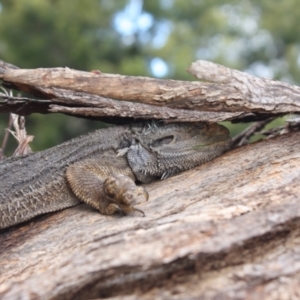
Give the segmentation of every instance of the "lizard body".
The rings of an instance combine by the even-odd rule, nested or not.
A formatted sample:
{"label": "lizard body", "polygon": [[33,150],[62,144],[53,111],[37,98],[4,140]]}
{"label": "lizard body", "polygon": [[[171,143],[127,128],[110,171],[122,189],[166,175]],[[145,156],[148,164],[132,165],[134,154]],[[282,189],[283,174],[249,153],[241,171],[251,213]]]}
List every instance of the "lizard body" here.
{"label": "lizard body", "polygon": [[170,124],[165,125],[154,123],[141,123],[104,129],[79,137],[47,150],[20,157],[10,158],[0,162],[0,228],[6,228],[25,221],[42,214],[59,210],[76,205],[82,201],[96,208],[100,213],[109,215],[118,212],[128,213],[134,211],[141,211],[133,206],[135,199],[141,195],[147,198],[147,194],[143,187],[135,185],[135,182],[145,183],[160,179],[164,179],[179,172],[195,167],[220,155],[230,147],[230,141],[228,130],[219,124],[190,123]]}

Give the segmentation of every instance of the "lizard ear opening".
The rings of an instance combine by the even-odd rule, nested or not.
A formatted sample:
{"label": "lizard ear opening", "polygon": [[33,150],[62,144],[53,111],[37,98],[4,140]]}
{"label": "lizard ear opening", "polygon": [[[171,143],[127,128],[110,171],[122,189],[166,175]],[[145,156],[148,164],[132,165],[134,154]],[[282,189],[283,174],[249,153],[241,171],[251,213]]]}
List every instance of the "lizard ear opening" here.
{"label": "lizard ear opening", "polygon": [[155,148],[156,147],[158,147],[169,144],[174,140],[174,136],[172,135],[170,135],[168,136],[154,140],[151,144],[151,146]]}

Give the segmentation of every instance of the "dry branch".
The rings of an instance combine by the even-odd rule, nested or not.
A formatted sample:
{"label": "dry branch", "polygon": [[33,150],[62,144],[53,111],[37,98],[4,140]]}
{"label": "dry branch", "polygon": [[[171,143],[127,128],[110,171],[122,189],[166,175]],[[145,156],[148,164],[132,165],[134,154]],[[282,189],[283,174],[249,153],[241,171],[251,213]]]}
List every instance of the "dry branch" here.
{"label": "dry branch", "polygon": [[[86,92],[69,89],[56,88],[50,85],[46,87],[42,86],[45,78],[37,84],[24,84],[21,78],[18,82],[18,75],[13,81],[4,80],[5,86],[27,92],[47,100],[33,99],[3,95],[0,104],[0,112],[12,112],[25,115],[35,112],[43,113],[58,112],[84,117],[93,117],[104,120],[109,117],[113,122],[119,123],[118,118],[141,119],[154,119],[163,120],[166,122],[195,122],[199,121],[210,122],[218,122],[226,120],[230,120],[236,117],[252,116],[252,114],[240,112],[227,113],[221,112],[206,112],[183,109],[175,109],[168,107],[160,107],[136,102],[115,100],[110,98],[93,94],[93,82],[89,82],[90,86]],[[5,75],[8,71],[21,70],[0,60],[0,77]],[[92,78],[98,74],[85,72],[71,71],[80,74],[89,74]],[[65,78],[58,78],[58,80],[64,82]]]}
{"label": "dry branch", "polygon": [[[200,60],[191,64],[191,65],[188,71],[198,79],[218,83],[222,86],[227,86],[232,88],[243,95],[243,99],[225,99],[228,106],[239,107],[244,107],[252,111],[265,112],[269,111],[281,113],[299,112],[300,104],[300,87],[286,83],[278,81],[263,78],[259,78],[246,73],[235,70],[207,61]],[[224,109],[224,111],[234,111],[232,110],[228,110]]]}
{"label": "dry branch", "polygon": [[0,298],[4,300],[25,299],[95,299],[101,297],[119,299],[146,299],[296,299],[300,292],[300,205],[299,175],[300,161],[299,146],[300,132],[239,148],[211,162],[167,180],[147,185],[150,196],[150,200],[138,206],[146,212],[146,216],[114,217],[103,216],[83,205],[57,213],[40,217],[26,224],[2,231],[0,237]]}
{"label": "dry branch", "polygon": [[[136,118],[149,118],[170,121],[208,121],[212,122],[244,117],[246,113],[267,114],[266,116],[296,112],[300,112],[300,88],[289,84],[256,77],[212,63],[199,61],[192,64],[188,71],[200,78],[212,81],[215,83],[167,80],[143,77],[138,77],[78,71],[67,68],[41,69],[25,70],[0,66],[0,77],[5,85],[36,95],[44,99],[51,99],[52,104],[61,106],[51,107],[57,111],[80,114],[87,116],[114,116]],[[80,107],[99,107],[96,109],[80,109]],[[75,102],[81,100],[81,105],[79,108]],[[216,112],[211,115],[207,112]],[[72,106],[78,108],[77,112]]]}
{"label": "dry branch", "polygon": [[50,100],[36,99],[32,99],[23,97],[1,96],[2,100],[0,103],[0,112],[12,112],[21,115],[27,115],[34,112],[45,113],[53,112],[83,117],[107,118],[108,117],[139,119],[154,119],[163,120],[166,122],[198,122],[200,121],[213,123],[232,119],[237,117],[250,116],[252,114],[238,113],[230,113],[204,112],[153,106],[141,103],[135,103],[127,101],[119,101],[95,95],[91,95],[86,93],[80,93],[72,91],[67,91],[60,89],[53,89],[51,93],[57,97]]}
{"label": "dry branch", "polygon": [[269,118],[262,121],[260,121],[256,122],[249,126],[243,131],[236,135],[232,140],[232,147],[235,148],[235,147],[244,145],[248,144],[252,136],[260,132],[268,123],[272,122],[275,118],[273,117],[274,118]]}

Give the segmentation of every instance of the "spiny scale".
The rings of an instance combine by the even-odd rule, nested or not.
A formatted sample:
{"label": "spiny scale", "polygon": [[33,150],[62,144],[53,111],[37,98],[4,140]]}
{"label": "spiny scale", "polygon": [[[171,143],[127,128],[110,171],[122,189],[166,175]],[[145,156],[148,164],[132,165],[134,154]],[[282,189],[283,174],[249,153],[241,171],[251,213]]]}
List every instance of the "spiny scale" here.
{"label": "spiny scale", "polygon": [[[103,129],[80,137],[47,150],[22,157],[6,159],[0,162],[0,228],[5,228],[28,220],[38,215],[76,205],[82,201],[87,202],[104,214],[110,214],[120,211],[126,214],[132,211],[141,211],[133,206],[135,198],[140,196],[149,197],[144,189],[135,185],[135,181],[148,182],[158,179],[163,179],[183,170],[196,166],[217,156],[229,148],[230,140],[227,129],[216,124],[160,124],[152,121],[151,123],[135,123],[131,125]],[[84,182],[88,182],[85,188]]]}

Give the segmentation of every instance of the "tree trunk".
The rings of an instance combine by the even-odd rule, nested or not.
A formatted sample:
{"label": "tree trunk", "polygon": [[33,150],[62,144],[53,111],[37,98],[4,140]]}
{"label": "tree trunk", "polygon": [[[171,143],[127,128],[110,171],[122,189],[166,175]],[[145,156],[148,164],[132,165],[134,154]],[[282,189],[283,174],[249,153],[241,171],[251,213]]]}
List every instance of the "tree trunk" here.
{"label": "tree trunk", "polygon": [[300,194],[299,185],[300,175],[299,132],[241,147],[197,168],[160,182],[147,185],[150,196],[149,202],[140,203],[139,208],[146,212],[146,217],[139,216],[113,217],[101,215],[84,205],[39,217],[28,223],[2,231],[0,237],[0,299],[93,299],[102,298],[125,299],[297,299],[300,294]]}

